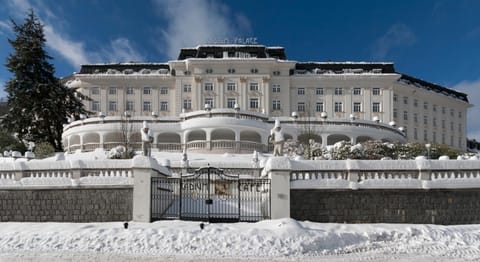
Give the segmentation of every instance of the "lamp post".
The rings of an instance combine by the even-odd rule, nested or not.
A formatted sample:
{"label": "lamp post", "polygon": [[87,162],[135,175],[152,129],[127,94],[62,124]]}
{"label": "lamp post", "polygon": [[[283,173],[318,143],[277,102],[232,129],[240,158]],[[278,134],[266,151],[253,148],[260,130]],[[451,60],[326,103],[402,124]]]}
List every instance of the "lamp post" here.
{"label": "lamp post", "polygon": [[234,107],[236,118],[239,118],[239,113],[240,107],[238,103],[236,103],[235,102]]}
{"label": "lamp post", "polygon": [[152,117],[155,121],[158,117],[158,114],[154,111],[152,111],[151,114]]}
{"label": "lamp post", "polygon": [[291,116],[294,120],[294,121],[298,119],[298,113],[295,111],[294,110],[291,114]]}
{"label": "lamp post", "polygon": [[425,145],[427,152],[427,159],[430,159],[431,145],[430,143],[426,144]]}
{"label": "lamp post", "polygon": [[98,115],[98,116],[101,120],[102,123],[104,123],[105,114],[103,112],[99,112]]}

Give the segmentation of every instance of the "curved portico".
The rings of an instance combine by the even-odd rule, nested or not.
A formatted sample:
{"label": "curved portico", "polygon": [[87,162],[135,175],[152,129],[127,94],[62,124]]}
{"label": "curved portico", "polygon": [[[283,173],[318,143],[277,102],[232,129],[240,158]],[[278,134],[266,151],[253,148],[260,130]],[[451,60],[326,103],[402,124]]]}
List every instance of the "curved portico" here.
{"label": "curved portico", "polygon": [[120,145],[124,145],[127,134],[130,147],[135,150],[140,150],[141,145],[139,131],[143,121],[147,121],[154,137],[153,146],[154,151],[180,152],[184,150],[202,153],[235,153],[268,152],[269,148],[268,139],[275,119],[280,120],[286,141],[290,139],[303,141],[308,137],[323,146],[332,145],[340,141],[349,141],[353,143],[358,143],[370,140],[395,141],[406,142],[405,134],[393,126],[373,121],[363,120],[340,119],[330,120],[320,119],[308,120],[310,134],[306,136],[305,121],[295,119],[287,117],[270,118],[260,113],[245,111],[238,111],[231,109],[217,109],[209,111],[197,111],[181,115],[177,118],[162,119],[157,117],[132,117],[128,118],[116,117],[91,118],[75,121],[64,127],[63,139],[66,152],[83,151],[92,151],[99,147],[108,150]]}

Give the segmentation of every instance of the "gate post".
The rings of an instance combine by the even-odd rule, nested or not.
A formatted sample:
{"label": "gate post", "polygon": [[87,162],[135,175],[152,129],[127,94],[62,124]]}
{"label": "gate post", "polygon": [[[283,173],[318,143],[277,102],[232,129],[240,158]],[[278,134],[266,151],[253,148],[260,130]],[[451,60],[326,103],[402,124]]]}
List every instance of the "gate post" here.
{"label": "gate post", "polygon": [[132,160],[132,171],[134,179],[133,198],[133,221],[138,222],[151,222],[151,177],[157,177],[161,175],[170,175],[169,171],[164,167],[160,166],[154,158],[142,156],[135,156]]}
{"label": "gate post", "polygon": [[288,218],[290,217],[290,179],[291,165],[290,160],[286,157],[270,157],[265,166],[264,172],[267,172],[268,176],[271,181],[271,219]]}

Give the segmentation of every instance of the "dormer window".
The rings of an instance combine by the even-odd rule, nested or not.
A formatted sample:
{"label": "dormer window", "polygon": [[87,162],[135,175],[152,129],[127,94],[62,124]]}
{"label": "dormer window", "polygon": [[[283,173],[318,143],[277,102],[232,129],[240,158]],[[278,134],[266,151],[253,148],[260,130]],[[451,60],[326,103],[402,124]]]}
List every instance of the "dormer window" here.
{"label": "dormer window", "polygon": [[149,69],[143,69],[139,72],[142,74],[150,74],[151,72],[151,70]]}

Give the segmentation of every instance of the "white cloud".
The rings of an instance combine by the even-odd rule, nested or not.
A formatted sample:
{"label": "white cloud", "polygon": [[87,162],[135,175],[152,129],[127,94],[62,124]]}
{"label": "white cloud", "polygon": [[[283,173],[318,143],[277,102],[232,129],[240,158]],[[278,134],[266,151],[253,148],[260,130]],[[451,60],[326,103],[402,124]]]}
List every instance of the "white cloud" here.
{"label": "white cloud", "polygon": [[141,61],[145,58],[137,51],[135,49],[127,38],[118,38],[111,41],[109,50],[103,50],[101,56],[107,58],[109,62],[120,62]]}
{"label": "white cloud", "polygon": [[480,114],[480,104],[476,104],[480,99],[480,80],[475,81],[464,81],[457,84],[453,87],[455,90],[459,91],[468,95],[468,101],[474,106],[468,109],[467,118],[467,136],[472,139],[474,138],[478,141],[480,138],[480,121],[478,121],[478,117]]}
{"label": "white cloud", "polygon": [[180,49],[186,47],[190,47],[220,39],[231,37],[241,37],[243,33],[250,31],[250,23],[246,17],[240,14],[233,14],[227,6],[215,1],[205,0],[190,1],[186,0],[156,0],[157,7],[167,23],[166,30],[160,30],[165,44],[165,48],[161,52],[166,54],[169,58],[174,59],[176,58]]}
{"label": "white cloud", "polygon": [[[7,6],[11,14],[22,19],[31,7],[44,25],[44,30],[47,46],[59,55],[74,68],[79,68],[81,64],[111,61],[119,62],[132,61],[137,61],[143,59],[142,55],[134,48],[132,43],[126,38],[120,37],[110,41],[108,49],[101,47],[93,51],[89,51],[84,41],[72,38],[67,32],[61,30],[60,25],[66,22],[58,18],[55,14],[44,2],[35,0],[30,2],[29,0],[9,0]],[[0,28],[4,28],[1,23]]]}
{"label": "white cloud", "polygon": [[44,28],[45,36],[47,40],[46,44],[52,49],[59,53],[66,61],[74,67],[78,67],[79,65],[89,63],[88,55],[85,50],[82,42],[76,42],[69,39],[68,38],[57,33],[53,27],[47,24]]}
{"label": "white cloud", "polygon": [[467,118],[468,138],[479,140],[480,138],[480,123],[479,119],[480,111],[480,80],[475,81],[467,81],[461,82],[457,84],[453,87],[454,89],[464,93],[468,94],[468,98],[471,104],[474,104],[474,106],[468,110]]}
{"label": "white cloud", "polygon": [[7,35],[7,33],[11,32],[11,25],[6,21],[0,21],[0,35]]}
{"label": "white cloud", "polygon": [[416,41],[416,37],[412,30],[404,24],[398,23],[391,26],[384,35],[383,35],[376,40],[373,46],[372,55],[374,59],[385,59],[388,54],[395,48],[409,46],[413,45]]}

